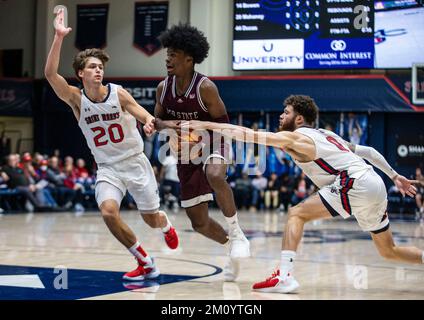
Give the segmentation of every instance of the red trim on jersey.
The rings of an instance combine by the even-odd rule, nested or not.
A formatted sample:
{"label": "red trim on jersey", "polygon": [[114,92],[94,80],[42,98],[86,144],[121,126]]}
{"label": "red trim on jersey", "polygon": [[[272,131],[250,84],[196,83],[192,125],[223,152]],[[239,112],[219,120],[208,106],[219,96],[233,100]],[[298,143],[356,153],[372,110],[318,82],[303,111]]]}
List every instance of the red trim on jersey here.
{"label": "red trim on jersey", "polygon": [[318,159],[313,161],[319,166],[319,167],[328,173],[332,175],[338,175],[340,172],[332,167],[332,166],[325,161],[321,158]]}

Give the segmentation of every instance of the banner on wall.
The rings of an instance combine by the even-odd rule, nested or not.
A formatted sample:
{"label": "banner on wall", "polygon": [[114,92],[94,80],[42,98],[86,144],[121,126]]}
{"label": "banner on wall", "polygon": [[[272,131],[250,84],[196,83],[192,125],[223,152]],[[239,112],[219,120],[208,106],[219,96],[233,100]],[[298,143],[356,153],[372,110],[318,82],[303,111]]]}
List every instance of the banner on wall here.
{"label": "banner on wall", "polygon": [[[162,79],[152,80],[123,80],[113,79],[110,81],[106,78],[103,84],[106,84],[110,82],[118,84],[128,91],[136,101],[139,104],[151,113],[153,114],[156,100],[156,89],[161,80]],[[42,108],[43,112],[56,113],[60,113],[64,112],[71,113],[71,109],[62,101],[56,95],[50,85],[46,82],[44,89]],[[80,86],[80,83],[73,79],[67,79],[70,85]]]}
{"label": "banner on wall", "polygon": [[419,135],[398,135],[396,138],[396,166],[417,166],[423,162],[424,156],[424,133]]}
{"label": "banner on wall", "polygon": [[33,81],[9,80],[0,80],[0,116],[32,116],[32,105],[33,85]]}
{"label": "banner on wall", "polygon": [[109,4],[86,4],[82,5],[77,5],[77,27],[75,45],[80,51],[88,48],[102,48],[106,47],[106,42],[107,24]]}
{"label": "banner on wall", "polygon": [[161,44],[157,38],[160,34],[160,33],[166,29],[168,20],[168,1],[162,2],[135,2],[134,38],[133,45],[147,55],[150,56],[154,54],[161,49]]}
{"label": "banner on wall", "polygon": [[[412,83],[411,72],[410,71],[400,74],[392,74],[388,75],[388,77],[393,83],[409,100],[410,101],[412,101]],[[424,99],[424,79],[420,78],[419,78],[417,82],[417,86],[416,89],[417,93],[417,97],[420,99]],[[416,105],[416,107],[420,108],[424,108],[424,105]]]}

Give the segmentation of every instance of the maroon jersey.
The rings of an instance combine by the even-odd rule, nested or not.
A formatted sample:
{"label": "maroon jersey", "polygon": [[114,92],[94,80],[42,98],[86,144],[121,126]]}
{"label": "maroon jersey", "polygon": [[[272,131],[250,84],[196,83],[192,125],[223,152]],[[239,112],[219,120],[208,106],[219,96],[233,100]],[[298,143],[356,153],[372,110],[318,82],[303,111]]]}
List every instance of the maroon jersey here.
{"label": "maroon jersey", "polygon": [[[200,73],[194,72],[193,78],[186,92],[182,96],[177,95],[176,88],[176,76],[168,76],[164,81],[164,87],[160,98],[160,102],[164,110],[163,120],[188,120],[217,121],[209,113],[200,96],[200,85],[208,78]],[[177,165],[181,188],[181,204],[185,209],[213,199],[212,193],[213,191],[209,184],[204,171],[204,167],[203,163],[199,164],[181,164],[180,161]],[[210,153],[211,156],[218,156],[222,158],[221,154],[228,154],[228,148],[222,142],[218,150],[214,151],[212,143],[209,147],[211,148]]]}
{"label": "maroon jersey", "polygon": [[168,76],[164,81],[164,87],[160,98],[160,102],[165,112],[164,120],[191,120],[214,121],[214,120],[210,115],[207,108],[203,103],[200,94],[200,87],[202,82],[208,78],[200,73],[194,72],[192,80],[185,94],[178,96],[176,90],[176,76]]}

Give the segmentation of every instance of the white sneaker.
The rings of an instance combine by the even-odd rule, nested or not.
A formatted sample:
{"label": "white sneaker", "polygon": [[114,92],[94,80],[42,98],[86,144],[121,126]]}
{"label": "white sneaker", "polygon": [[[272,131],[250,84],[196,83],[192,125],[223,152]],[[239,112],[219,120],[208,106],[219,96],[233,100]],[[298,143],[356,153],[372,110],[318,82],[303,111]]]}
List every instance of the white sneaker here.
{"label": "white sneaker", "polygon": [[299,284],[293,276],[289,274],[285,277],[281,277],[278,269],[277,272],[274,272],[271,277],[267,278],[265,281],[259,282],[254,284],[252,289],[256,291],[272,293],[290,293],[295,291],[299,286]]}
{"label": "white sneaker", "polygon": [[234,259],[239,258],[245,258],[250,257],[250,245],[248,240],[245,236],[242,230],[239,227],[232,230],[231,229],[229,233],[230,249],[230,257]]}
{"label": "white sneaker", "polygon": [[241,298],[241,292],[239,286],[235,283],[225,282],[224,281],[222,290],[223,294],[225,300],[240,300]]}
{"label": "white sneaker", "polygon": [[225,266],[224,265],[223,273],[224,281],[227,282],[234,282],[237,277],[239,273],[239,262],[237,259],[233,259],[229,258]]}

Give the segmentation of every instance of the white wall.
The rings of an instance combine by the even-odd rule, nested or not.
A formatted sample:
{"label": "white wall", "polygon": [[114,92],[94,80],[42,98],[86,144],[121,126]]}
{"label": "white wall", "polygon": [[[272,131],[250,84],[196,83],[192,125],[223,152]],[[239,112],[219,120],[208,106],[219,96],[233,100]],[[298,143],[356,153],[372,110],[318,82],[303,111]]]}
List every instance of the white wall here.
{"label": "white wall", "polygon": [[[110,77],[141,77],[162,76],[166,74],[165,62],[165,51],[163,50],[149,57],[133,46],[134,20],[134,0],[107,1],[105,0],[64,0],[60,1],[54,0],[40,0],[37,12],[37,56],[36,77],[43,77],[43,71],[44,65],[54,34],[54,30],[52,22],[54,18],[53,10],[56,5],[65,5],[68,9],[68,25],[74,29],[65,40],[62,48],[61,61],[59,71],[62,75],[69,77],[73,77],[72,63],[74,55],[79,51],[74,47],[76,32],[76,5],[87,3],[109,3],[109,8],[107,28],[107,46],[105,49],[111,57],[111,59],[107,66],[106,75]],[[168,22],[169,25],[188,21],[189,5],[189,0],[170,0]]]}
{"label": "white wall", "polygon": [[[107,30],[107,44],[106,51],[111,55],[111,60],[107,67],[107,75],[115,77],[163,77],[166,73],[164,64],[165,54],[165,49],[149,57],[132,45],[134,28],[134,3],[138,1],[152,1],[149,0],[0,0],[0,49],[24,49],[23,68],[31,77],[42,78],[45,61],[54,35],[53,21],[54,17],[53,10],[56,5],[67,5],[69,16],[69,25],[74,29],[64,42],[61,58],[60,73],[68,77],[73,77],[72,62],[73,58],[77,51],[74,45],[76,33],[76,4],[93,3],[110,3]],[[169,7],[168,26],[182,22],[189,22],[205,33],[211,46],[209,56],[201,65],[197,66],[198,70],[212,76],[230,76],[235,74],[231,68],[232,50],[231,46],[232,34],[232,13],[233,9],[231,0],[169,0]]]}
{"label": "white wall", "polygon": [[4,0],[0,2],[0,49],[23,49],[23,73],[27,72],[29,76],[33,76],[34,58],[34,48],[35,32],[34,28],[35,22],[35,16],[36,0]]}
{"label": "white wall", "polygon": [[191,0],[190,5],[190,23],[195,26],[204,33],[207,38],[210,45],[209,57],[203,63],[196,67],[198,71],[210,76],[230,76],[234,74],[232,70],[232,23],[233,1],[225,0]]}

